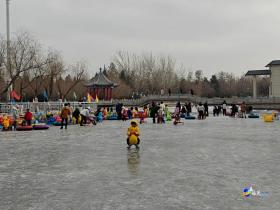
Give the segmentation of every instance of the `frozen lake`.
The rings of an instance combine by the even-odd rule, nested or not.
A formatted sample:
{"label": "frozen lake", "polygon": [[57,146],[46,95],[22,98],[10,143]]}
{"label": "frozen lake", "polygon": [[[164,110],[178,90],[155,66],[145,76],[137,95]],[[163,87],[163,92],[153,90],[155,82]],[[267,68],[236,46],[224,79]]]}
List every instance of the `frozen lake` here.
{"label": "frozen lake", "polygon": [[[70,126],[67,131],[62,131],[57,127],[52,127],[49,131],[15,132],[0,132],[0,209],[14,210],[33,209],[79,210],[98,209],[110,210],[141,209],[158,210],[192,209],[255,210],[280,210],[280,134],[279,130],[280,122],[266,123],[259,119],[233,119],[226,117],[214,118],[210,117],[204,121],[185,121],[184,125],[175,126],[170,123],[162,125],[155,125],[148,123],[141,126],[141,143],[139,151],[126,149],[126,132],[129,122],[107,121],[94,127],[86,127]],[[242,189],[252,184],[261,191],[269,193],[266,197],[260,197],[242,198]]]}

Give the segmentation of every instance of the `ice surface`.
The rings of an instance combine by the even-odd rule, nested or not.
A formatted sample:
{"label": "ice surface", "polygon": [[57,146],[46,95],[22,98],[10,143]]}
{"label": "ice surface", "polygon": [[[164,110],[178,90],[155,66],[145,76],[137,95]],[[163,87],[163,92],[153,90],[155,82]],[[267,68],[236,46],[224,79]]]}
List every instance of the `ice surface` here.
{"label": "ice surface", "polygon": [[[163,125],[154,125],[150,122],[141,126],[141,143],[139,151],[126,149],[126,132],[129,122],[107,121],[94,127],[69,126],[68,130],[61,130],[56,126],[47,131],[15,132],[0,132],[0,209],[56,209],[61,210],[68,209],[81,210],[86,209],[149,209],[153,210],[162,209],[170,210],[175,209],[271,209],[280,210],[280,145],[279,130],[280,122],[266,123],[259,119],[233,119],[226,117],[211,117],[203,121],[191,121],[184,120],[184,125],[175,126],[170,122]],[[252,185],[261,191],[268,192],[268,196],[262,198],[258,197],[242,198],[242,189]]]}

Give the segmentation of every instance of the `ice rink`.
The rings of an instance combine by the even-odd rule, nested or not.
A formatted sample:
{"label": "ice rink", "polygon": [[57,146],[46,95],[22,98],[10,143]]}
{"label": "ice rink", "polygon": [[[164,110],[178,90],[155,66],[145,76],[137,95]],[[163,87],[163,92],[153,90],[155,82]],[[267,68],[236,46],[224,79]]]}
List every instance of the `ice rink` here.
{"label": "ice rink", "polygon": [[[174,126],[171,122],[161,125],[155,125],[149,122],[140,126],[141,132],[141,143],[139,152],[134,149],[126,150],[126,132],[129,122],[113,121],[106,121],[93,127],[68,126],[68,130],[61,130],[57,127],[52,127],[46,131],[16,132],[0,132],[0,209],[7,210],[41,209],[74,210],[102,209],[107,210],[145,209],[152,210],[194,209],[253,210],[280,210],[280,122],[265,123],[260,119],[232,119],[228,117],[210,117],[204,121],[192,120],[183,120],[184,125]],[[242,189],[251,185],[255,186],[258,190],[269,193],[264,197],[258,197],[242,198]]]}

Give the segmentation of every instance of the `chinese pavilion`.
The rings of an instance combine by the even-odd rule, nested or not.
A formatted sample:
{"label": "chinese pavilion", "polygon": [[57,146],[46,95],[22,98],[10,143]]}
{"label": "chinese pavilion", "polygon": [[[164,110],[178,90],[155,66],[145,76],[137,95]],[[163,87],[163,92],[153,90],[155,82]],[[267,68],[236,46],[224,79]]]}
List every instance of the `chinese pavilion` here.
{"label": "chinese pavilion", "polygon": [[118,86],[117,84],[108,79],[100,67],[100,71],[98,74],[97,72],[94,78],[93,78],[84,85],[87,87],[87,92],[95,99],[97,95],[97,97],[102,100],[110,100],[112,99],[112,95],[113,89],[114,88]]}

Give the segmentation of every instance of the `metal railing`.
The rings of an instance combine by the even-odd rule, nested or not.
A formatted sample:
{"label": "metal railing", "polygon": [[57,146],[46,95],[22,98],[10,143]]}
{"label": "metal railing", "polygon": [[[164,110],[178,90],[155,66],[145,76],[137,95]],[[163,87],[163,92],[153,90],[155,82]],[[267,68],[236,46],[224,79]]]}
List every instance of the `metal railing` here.
{"label": "metal railing", "polygon": [[[224,100],[229,104],[235,103],[235,104],[239,103],[243,101],[248,105],[252,105],[261,108],[266,108],[271,109],[276,108],[280,108],[280,98],[259,98],[255,99],[250,97],[244,97],[220,98],[216,97],[212,98],[201,97],[189,94],[173,94],[171,95],[152,95],[144,96],[138,99],[118,99],[109,101],[105,101],[101,100],[97,103],[77,102],[69,102],[73,110],[77,107],[83,106],[83,108],[87,107],[91,107],[91,109],[96,110],[98,106],[114,106],[118,103],[122,103],[126,106],[141,106],[149,104],[153,101],[158,102],[160,101],[176,103],[177,101],[184,102],[191,102],[195,104],[201,102],[203,103],[207,101],[209,105],[218,105],[222,104]],[[54,102],[30,102],[8,103],[0,103],[0,113],[11,113],[12,107],[18,105],[20,110],[24,112],[28,108],[33,112],[38,112],[57,111],[61,110],[65,102],[58,101]]]}
{"label": "metal railing", "polygon": [[9,114],[13,108],[13,107],[17,107],[20,113],[24,113],[27,109],[30,109],[30,111],[36,113],[41,112],[46,113],[50,111],[54,112],[59,111],[61,110],[64,105],[64,103],[70,103],[70,105],[73,109],[73,110],[78,107],[80,107],[84,108],[89,107],[93,110],[96,110],[97,108],[97,103],[77,102],[20,102],[16,103],[10,102],[12,103],[0,103],[0,113],[5,113]]}

